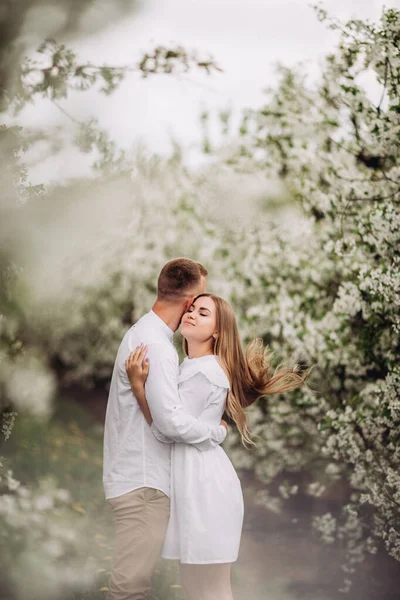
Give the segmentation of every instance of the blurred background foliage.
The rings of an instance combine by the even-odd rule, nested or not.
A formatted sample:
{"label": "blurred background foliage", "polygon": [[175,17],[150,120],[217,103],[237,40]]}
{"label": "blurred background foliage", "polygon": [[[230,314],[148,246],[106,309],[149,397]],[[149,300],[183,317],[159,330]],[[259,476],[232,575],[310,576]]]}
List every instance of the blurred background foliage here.
{"label": "blurred background foliage", "polygon": [[[261,336],[279,358],[315,366],[311,389],[262,400],[248,414],[259,444],[254,452],[243,451],[233,430],[225,446],[243,477],[253,476],[251,492],[268,515],[279,513],[298,496],[300,504],[311,498],[317,510],[307,520],[325,543],[340,550],[341,576],[325,598],[337,598],[337,589],[349,591],[357,571],[374,556],[388,555],[386,561],[400,560],[400,488],[399,313],[400,59],[400,12],[387,9],[378,23],[370,24],[356,19],[341,25],[317,8],[319,19],[342,33],[335,53],[325,58],[318,81],[311,84],[304,71],[279,67],[276,87],[267,90],[265,106],[244,113],[239,129],[232,124],[228,111],[219,114],[224,141],[216,146],[208,136],[208,113],[201,115],[205,151],[212,159],[205,168],[188,169],[178,146],[169,158],[153,157],[141,147],[130,157],[93,121],[71,124],[73,145],[92,159],[91,177],[44,186],[30,184],[25,153],[40,139],[48,139],[47,132],[32,132],[12,124],[0,129],[1,224],[0,255],[0,429],[4,439],[0,486],[2,598],[102,597],[110,566],[112,525],[104,504],[101,484],[102,422],[113,361],[121,338],[129,325],[152,305],[158,271],[172,257],[186,255],[202,261],[210,270],[209,287],[233,303],[244,341]],[[145,76],[196,68],[211,72],[219,66],[179,47],[157,47],[136,64],[116,69],[103,65],[83,66],[67,42],[88,27],[102,27],[102,19],[88,19],[98,2],[65,3],[2,2],[1,25],[7,33],[0,48],[2,107],[5,118],[40,96],[56,100],[72,91],[98,85],[99,93],[113,93],[130,68]],[[180,598],[175,566],[157,572],[153,598]],[[359,79],[366,72],[372,73],[382,94],[373,104]],[[44,10],[55,15],[37,35],[29,37]],[[122,18],[130,3],[120,2],[112,9]],[[309,587],[306,598],[317,597],[318,589]],[[387,587],[378,588],[378,594],[390,598]]]}
{"label": "blurred background foliage", "polygon": [[108,24],[110,17],[116,21],[122,18],[133,9],[140,10],[140,2],[136,0],[117,0],[111,5],[101,0],[2,0],[0,6],[0,87],[1,91],[0,102],[1,109],[5,110],[18,85],[20,79],[15,77],[14,67],[19,69],[28,50],[32,50],[32,43],[37,47],[47,38],[71,39],[88,32],[93,32],[101,29]]}

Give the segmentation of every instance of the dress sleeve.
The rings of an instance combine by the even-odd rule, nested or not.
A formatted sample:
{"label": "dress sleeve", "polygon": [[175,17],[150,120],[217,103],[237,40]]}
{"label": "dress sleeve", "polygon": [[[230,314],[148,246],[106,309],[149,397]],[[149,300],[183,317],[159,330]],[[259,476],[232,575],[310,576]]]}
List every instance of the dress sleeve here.
{"label": "dress sleeve", "polygon": [[[180,392],[184,404],[190,404],[190,411],[192,415],[201,420],[202,414],[210,404],[217,404],[221,406],[225,406],[229,383],[223,372],[221,377],[219,372],[215,373],[216,370],[210,365],[208,367],[196,365],[194,369],[186,369],[179,378],[180,383],[187,382]],[[209,444],[200,441],[194,444],[197,449],[202,450],[209,450]]]}
{"label": "dress sleeve", "polygon": [[171,444],[175,442],[173,439],[169,438],[165,435],[155,426],[154,421],[153,422],[150,427],[153,434],[159,442],[167,444]]}
{"label": "dress sleeve", "polygon": [[[227,390],[225,386],[220,386],[224,383],[219,380],[217,385],[213,383],[200,371],[191,376],[191,385],[192,393],[190,398],[191,412],[196,418],[200,418],[205,409],[213,403],[225,405]],[[175,441],[165,436],[152,422],[151,429],[153,434],[161,443],[172,443]],[[209,445],[207,440],[205,441],[192,444],[200,450],[209,450]]]}
{"label": "dress sleeve", "polygon": [[201,444],[202,449],[210,449],[222,443],[226,436],[226,429],[223,425],[211,426],[186,412],[178,394],[178,362],[173,349],[164,344],[149,344],[147,354],[150,364],[149,374],[145,386],[146,397],[148,402],[154,425],[161,433],[172,441],[191,444]]}

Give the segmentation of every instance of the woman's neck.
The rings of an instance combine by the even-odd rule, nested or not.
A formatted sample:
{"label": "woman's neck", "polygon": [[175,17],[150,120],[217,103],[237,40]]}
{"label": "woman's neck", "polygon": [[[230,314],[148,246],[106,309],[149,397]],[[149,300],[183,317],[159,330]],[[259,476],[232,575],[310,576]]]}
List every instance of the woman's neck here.
{"label": "woman's neck", "polygon": [[214,354],[213,349],[208,342],[201,344],[195,344],[188,342],[188,358],[192,359],[193,358],[197,358],[202,357],[208,355],[212,355]]}

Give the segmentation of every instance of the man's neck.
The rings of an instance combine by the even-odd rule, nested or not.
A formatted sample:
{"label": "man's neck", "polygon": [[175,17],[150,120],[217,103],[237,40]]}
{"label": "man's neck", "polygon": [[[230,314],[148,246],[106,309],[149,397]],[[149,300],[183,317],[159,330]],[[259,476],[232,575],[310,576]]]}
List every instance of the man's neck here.
{"label": "man's neck", "polygon": [[153,312],[175,333],[180,324],[182,316],[184,313],[184,307],[178,305],[176,306],[156,300],[152,308]]}

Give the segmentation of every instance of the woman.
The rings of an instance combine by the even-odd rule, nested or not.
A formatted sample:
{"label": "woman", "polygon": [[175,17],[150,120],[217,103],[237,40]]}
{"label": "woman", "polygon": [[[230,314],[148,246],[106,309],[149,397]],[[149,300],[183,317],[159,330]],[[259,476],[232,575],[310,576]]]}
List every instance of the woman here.
{"label": "woman", "polygon": [[[163,558],[180,560],[181,583],[191,600],[232,600],[230,577],[231,564],[237,560],[243,519],[243,499],[240,482],[230,461],[221,446],[203,452],[188,444],[174,444],[172,448],[171,479],[171,513],[162,553]],[[234,313],[228,302],[208,292],[197,297],[187,313],[183,315],[180,328],[184,341],[184,348],[187,356],[181,365],[178,381],[180,397],[187,411],[211,424],[219,424],[225,410],[237,425],[244,445],[254,445],[248,429],[244,408],[250,405],[261,396],[293,390],[305,384],[309,370],[300,375],[298,366],[291,369],[278,368],[272,373],[270,358],[259,339],[249,344],[245,356],[242,350]],[[144,360],[146,348],[139,347],[129,357],[126,366],[132,388],[148,423],[153,423],[146,399],[144,385],[149,367],[148,361]],[[172,441],[155,430],[156,438],[167,443]]]}

